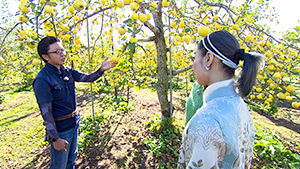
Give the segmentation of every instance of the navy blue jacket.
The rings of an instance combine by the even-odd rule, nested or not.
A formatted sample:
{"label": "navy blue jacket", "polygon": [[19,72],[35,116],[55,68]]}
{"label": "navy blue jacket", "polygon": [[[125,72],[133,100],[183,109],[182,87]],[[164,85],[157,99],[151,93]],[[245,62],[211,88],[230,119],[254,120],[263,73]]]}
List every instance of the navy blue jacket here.
{"label": "navy blue jacket", "polygon": [[50,138],[57,138],[58,136],[57,132],[65,131],[72,128],[79,124],[80,116],[78,113],[75,117],[72,117],[67,119],[54,122],[54,117],[58,117],[72,113],[76,108],[75,82],[93,82],[105,73],[99,69],[93,73],[88,75],[80,72],[74,69],[65,68],[64,66],[61,66],[59,70],[54,66],[48,63],[46,63],[45,67],[40,70],[33,83],[33,87],[37,101],[39,105],[44,121],[44,125],[46,126],[46,131]]}

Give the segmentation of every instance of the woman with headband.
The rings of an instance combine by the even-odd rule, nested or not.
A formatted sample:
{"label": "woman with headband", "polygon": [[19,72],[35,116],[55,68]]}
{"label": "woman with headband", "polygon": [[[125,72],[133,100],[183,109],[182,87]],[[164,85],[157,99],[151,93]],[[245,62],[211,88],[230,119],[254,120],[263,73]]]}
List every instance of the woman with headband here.
{"label": "woman with headband", "polygon": [[[218,31],[210,34],[202,39],[197,47],[192,69],[199,85],[207,86],[203,94],[203,105],[192,118],[186,126],[183,135],[180,156],[178,164],[178,168],[199,168],[203,169],[218,168],[224,168],[228,169],[239,168],[250,168],[255,136],[254,125],[247,107],[242,98],[249,94],[256,80],[256,76],[260,65],[264,63],[263,56],[255,53],[245,53],[243,49],[240,49],[240,44],[233,35],[226,31]],[[244,61],[240,77],[235,82],[235,71],[238,67],[239,61]]]}

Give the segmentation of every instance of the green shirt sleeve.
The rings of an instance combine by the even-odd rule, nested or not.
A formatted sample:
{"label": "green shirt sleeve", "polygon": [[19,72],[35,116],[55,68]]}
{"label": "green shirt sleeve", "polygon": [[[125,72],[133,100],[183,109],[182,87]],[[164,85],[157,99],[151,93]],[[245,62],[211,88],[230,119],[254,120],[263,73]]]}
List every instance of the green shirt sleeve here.
{"label": "green shirt sleeve", "polygon": [[203,87],[196,82],[193,85],[193,86],[188,99],[185,106],[186,110],[186,115],[185,126],[197,111],[198,109],[202,107],[203,103]]}

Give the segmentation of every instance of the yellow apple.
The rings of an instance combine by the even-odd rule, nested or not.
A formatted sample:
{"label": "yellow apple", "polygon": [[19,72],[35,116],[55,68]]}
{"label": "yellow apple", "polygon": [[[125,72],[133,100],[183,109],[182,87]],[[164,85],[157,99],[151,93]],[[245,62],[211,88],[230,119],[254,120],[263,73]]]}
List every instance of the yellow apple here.
{"label": "yellow apple", "polygon": [[214,15],[213,20],[218,20],[219,16],[218,15]]}
{"label": "yellow apple", "polygon": [[69,59],[70,61],[74,61],[74,57],[73,56],[69,56]]}
{"label": "yellow apple", "polygon": [[286,100],[291,101],[293,100],[293,97],[291,96],[286,96]]}
{"label": "yellow apple", "polygon": [[135,83],[134,85],[134,82],[129,81],[128,84],[128,85],[130,88],[134,87]]}
{"label": "yellow apple", "polygon": [[19,1],[23,4],[27,4],[28,2],[28,0],[21,0]]}
{"label": "yellow apple", "polygon": [[276,79],[280,79],[281,77],[280,73],[277,72],[272,76]]}
{"label": "yellow apple", "polygon": [[169,2],[167,0],[163,0],[162,2],[162,6],[167,7],[169,6]]}
{"label": "yellow apple", "polygon": [[3,57],[0,57],[0,64],[4,63],[4,61]]}
{"label": "yellow apple", "polygon": [[237,24],[233,25],[232,29],[233,28],[235,30],[240,30],[239,26]]}
{"label": "yellow apple", "polygon": [[295,91],[295,87],[293,85],[289,85],[286,87],[286,91],[290,92],[294,92]]}
{"label": "yellow apple", "polygon": [[184,37],[183,35],[183,40],[187,43],[191,42],[190,41],[190,36],[186,35]]}
{"label": "yellow apple", "polygon": [[19,10],[24,14],[28,13],[29,12],[29,8],[26,7],[25,4],[20,4],[19,6]]}
{"label": "yellow apple", "polygon": [[118,31],[120,34],[121,35],[125,34],[126,30],[124,28],[120,27],[119,29],[118,27]]}
{"label": "yellow apple", "polygon": [[132,20],[136,21],[139,17],[139,15],[135,12],[133,12],[131,18]]}
{"label": "yellow apple", "polygon": [[261,82],[264,78],[264,76],[262,75],[257,75],[257,77]]}
{"label": "yellow apple", "polygon": [[147,20],[151,19],[152,15],[151,17],[151,14],[146,14],[147,18]]}
{"label": "yellow apple", "polygon": [[70,13],[74,13],[74,7],[70,6],[69,5],[68,10]]}
{"label": "yellow apple", "polygon": [[269,58],[272,57],[272,53],[273,52],[269,51],[264,55],[267,55],[265,56]]}
{"label": "yellow apple", "polygon": [[129,4],[131,3],[131,0],[124,0],[124,4],[128,5]]}
{"label": "yellow apple", "polygon": [[300,105],[298,102],[292,102],[292,106],[293,108],[298,109]]}
{"label": "yellow apple", "polygon": [[257,97],[257,99],[261,100],[263,98],[263,94],[259,94]]}
{"label": "yellow apple", "polygon": [[32,60],[32,64],[36,66],[40,65],[41,63],[42,62],[38,59],[36,58]]}
{"label": "yellow apple", "polygon": [[119,63],[119,58],[117,57],[113,57],[112,60],[113,63]]}
{"label": "yellow apple", "polygon": [[56,35],[54,31],[50,31],[49,33],[48,31],[48,36],[51,36],[56,37]]}
{"label": "yellow apple", "polygon": [[130,43],[136,43],[138,39],[134,37],[130,37]]}
{"label": "yellow apple", "polygon": [[156,4],[155,1],[153,1],[150,3],[150,7],[151,6],[154,8],[156,8]]}
{"label": "yellow apple", "polygon": [[25,65],[26,69],[31,69],[32,67],[32,65],[26,65],[26,67]]}
{"label": "yellow apple", "polygon": [[135,11],[139,8],[139,4],[135,3],[137,2],[132,2],[130,5],[131,10]]}
{"label": "yellow apple", "polygon": [[46,13],[51,14],[53,13],[53,10],[51,6],[47,5],[45,5],[44,9]]}
{"label": "yellow apple", "polygon": [[199,35],[203,37],[207,36],[210,32],[210,29],[209,28],[205,26],[201,26],[198,30]]}
{"label": "yellow apple", "polygon": [[123,1],[118,1],[117,4],[118,7],[121,8],[124,6],[124,5]]}
{"label": "yellow apple", "polygon": [[176,28],[176,24],[177,25],[175,21],[174,20],[171,24],[171,27]]}
{"label": "yellow apple", "polygon": [[182,28],[185,26],[185,23],[182,19],[182,21],[180,21],[179,27]]}
{"label": "yellow apple", "polygon": [[85,4],[83,0],[75,0],[74,4],[75,8],[79,11],[83,9],[85,6]]}
{"label": "yellow apple", "polygon": [[76,45],[79,45],[81,43],[80,39],[76,39],[75,42]]}
{"label": "yellow apple", "polygon": [[27,18],[25,15],[20,15],[18,19],[19,19],[19,21],[23,23],[27,22],[28,19]]}
{"label": "yellow apple", "polygon": [[300,73],[300,68],[295,68],[292,70],[296,73]]}
{"label": "yellow apple", "polygon": [[145,14],[141,14],[139,15],[139,19],[142,23],[143,22],[147,21],[147,16]]}
{"label": "yellow apple", "polygon": [[286,95],[280,92],[280,93],[277,94],[277,96],[281,99],[285,99],[286,97]]}
{"label": "yellow apple", "polygon": [[256,92],[261,92],[262,90],[262,89],[258,87],[257,89],[256,87]]}

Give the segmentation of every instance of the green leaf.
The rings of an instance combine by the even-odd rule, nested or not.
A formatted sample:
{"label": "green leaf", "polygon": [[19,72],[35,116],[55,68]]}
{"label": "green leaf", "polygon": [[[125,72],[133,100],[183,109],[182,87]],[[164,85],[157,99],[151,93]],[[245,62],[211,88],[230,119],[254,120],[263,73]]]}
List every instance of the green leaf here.
{"label": "green leaf", "polygon": [[128,46],[130,50],[129,52],[130,56],[134,56],[133,55],[135,52],[135,43],[129,43]]}
{"label": "green leaf", "polygon": [[126,42],[124,45],[124,49],[123,47],[122,53],[124,53],[125,52],[127,48],[129,43]]}
{"label": "green leaf", "polygon": [[187,33],[191,31],[191,29],[190,28],[186,28],[185,31]]}

